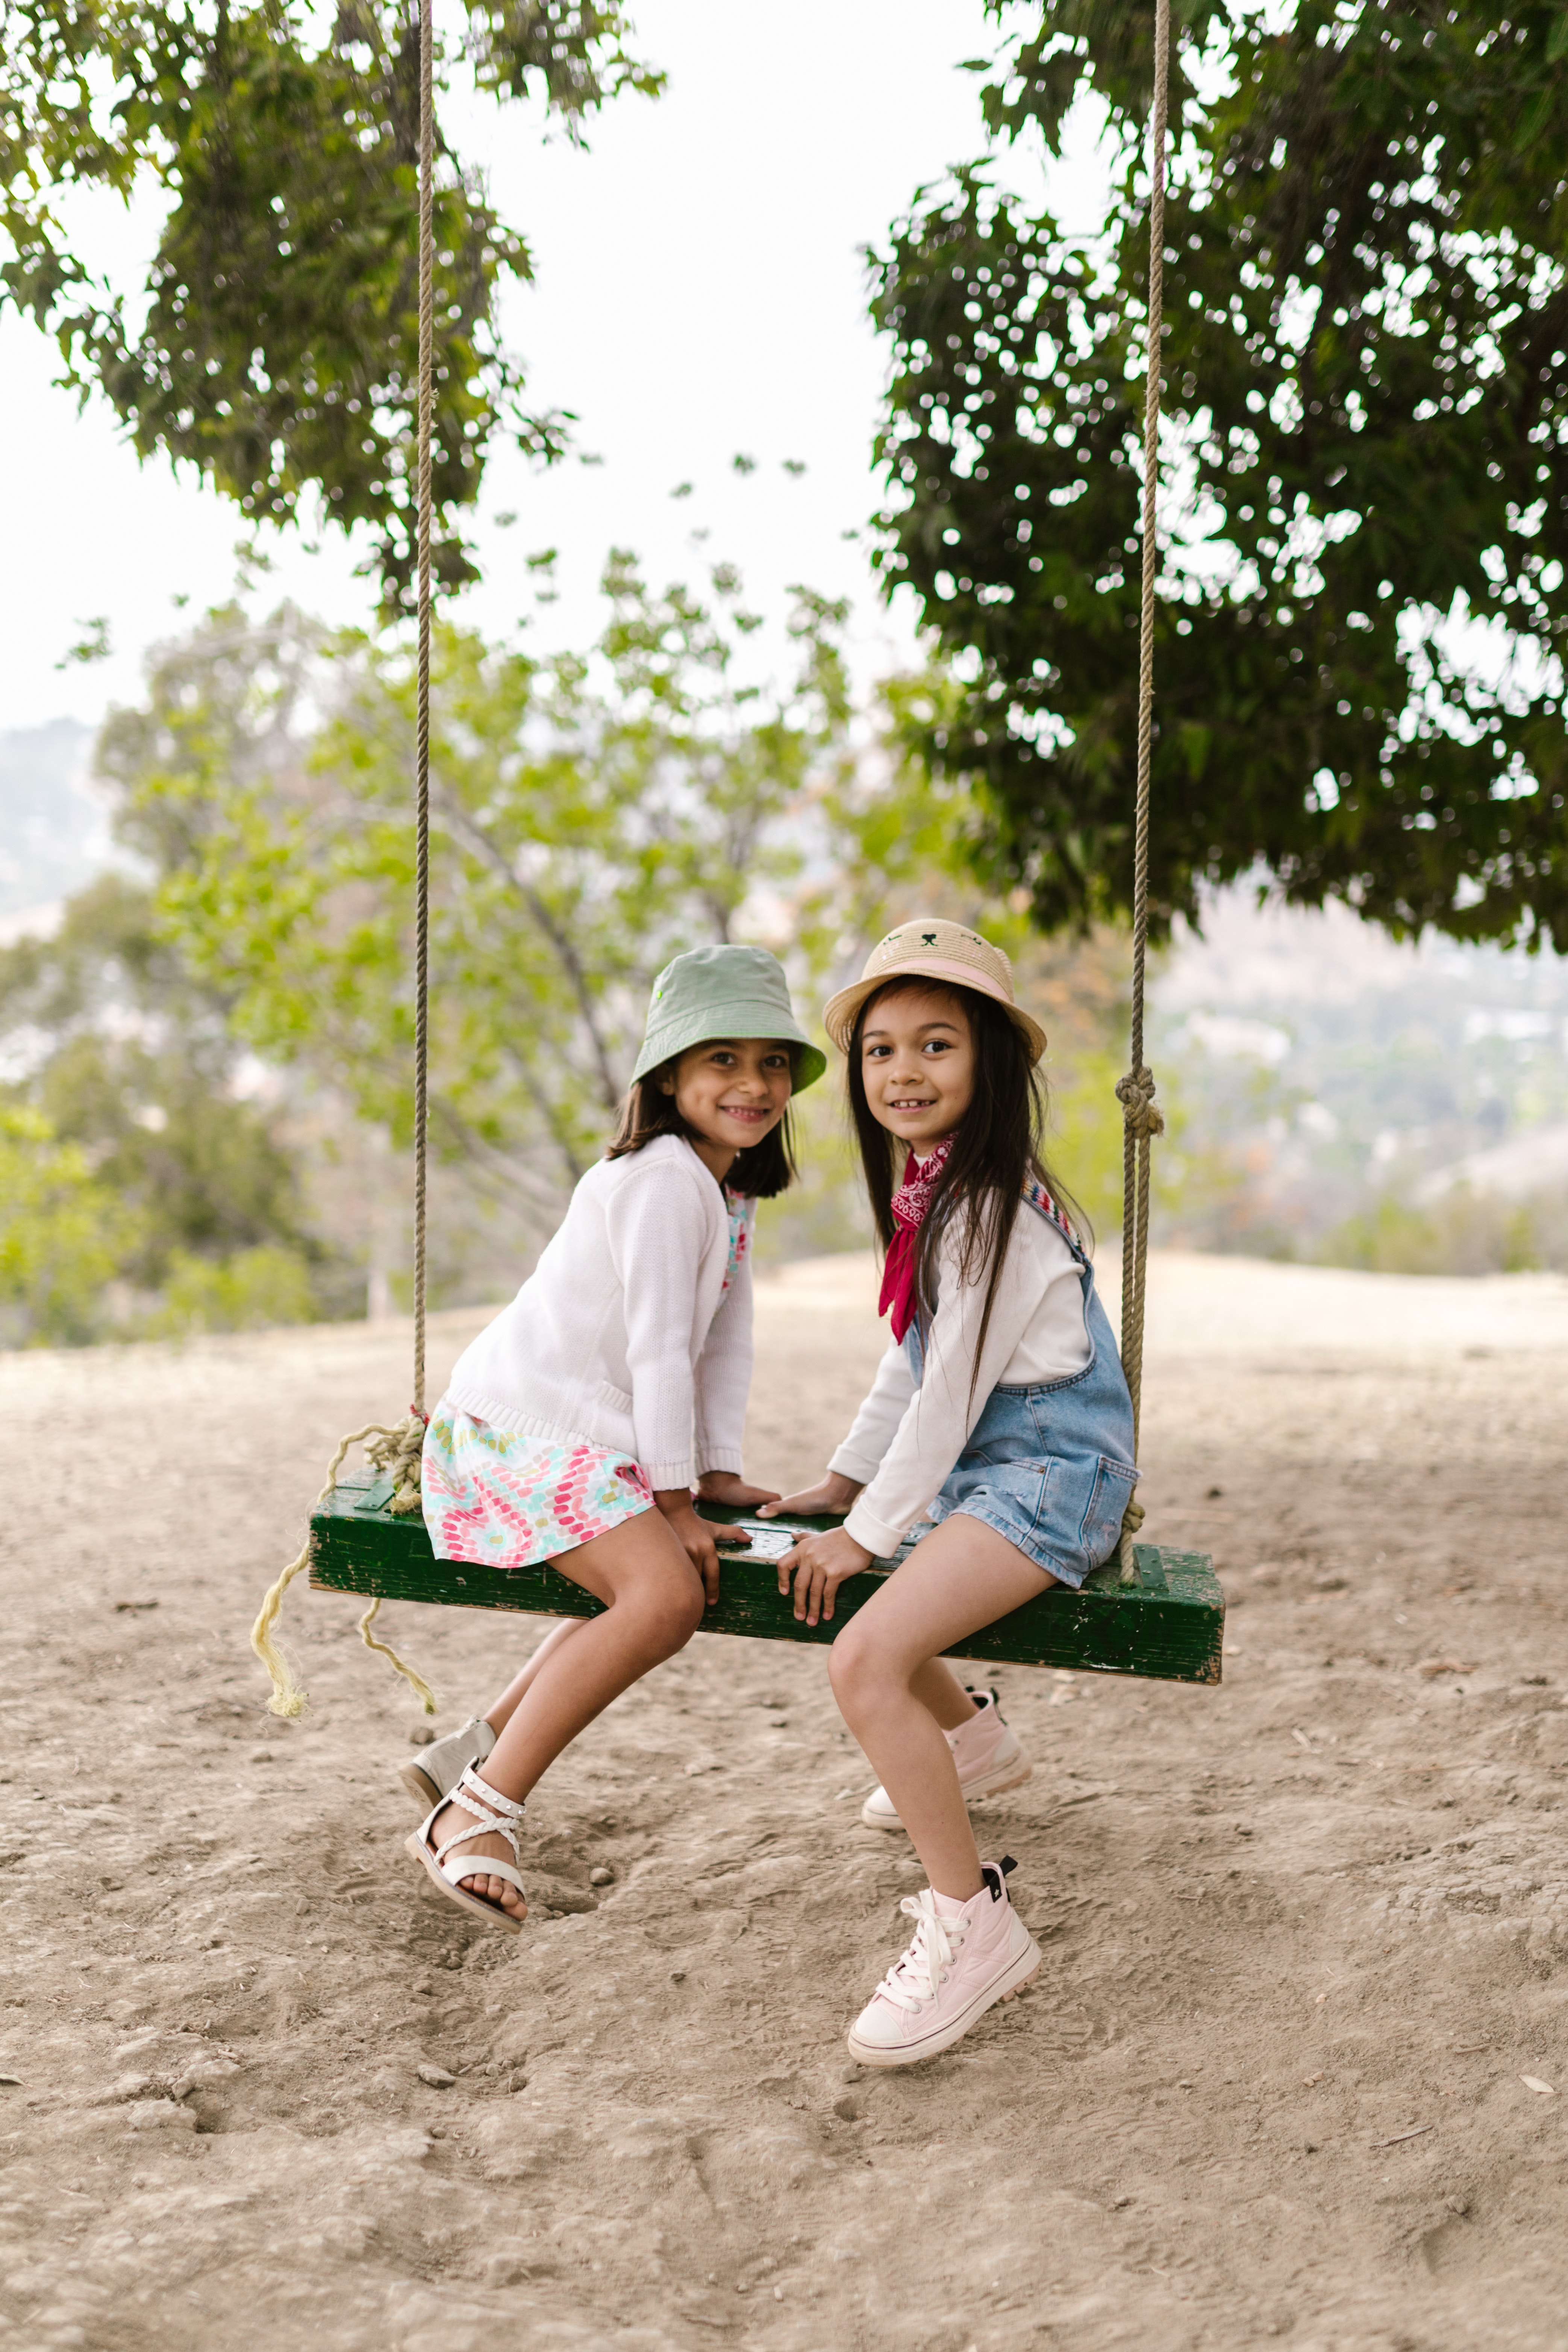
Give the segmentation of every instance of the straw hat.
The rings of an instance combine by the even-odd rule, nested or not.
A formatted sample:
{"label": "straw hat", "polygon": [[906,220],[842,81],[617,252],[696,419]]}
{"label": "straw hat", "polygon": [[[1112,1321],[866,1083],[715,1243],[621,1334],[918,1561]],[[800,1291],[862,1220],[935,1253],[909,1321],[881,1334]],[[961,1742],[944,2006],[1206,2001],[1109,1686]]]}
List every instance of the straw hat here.
{"label": "straw hat", "polygon": [[1002,1005],[1028,1043],[1030,1064],[1037,1063],[1047,1045],[1046,1032],[1015,1000],[1010,960],[1005,952],[968,928],[942,919],[913,918],[890,932],[871,950],[859,981],[834,995],[824,1009],[824,1023],[838,1049],[847,1052],[857,1016],[865,1002],[889,981],[901,976],[919,976],[977,992]]}

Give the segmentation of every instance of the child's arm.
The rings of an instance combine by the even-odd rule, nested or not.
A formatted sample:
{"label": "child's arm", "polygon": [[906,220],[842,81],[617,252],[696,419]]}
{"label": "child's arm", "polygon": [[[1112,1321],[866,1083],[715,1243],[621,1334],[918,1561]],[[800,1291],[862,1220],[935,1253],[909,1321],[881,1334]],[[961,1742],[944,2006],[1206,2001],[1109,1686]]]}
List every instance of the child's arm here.
{"label": "child's arm", "polygon": [[730,1286],[714,1316],[696,1367],[694,1411],[695,1464],[702,1488],[712,1499],[737,1500],[764,1499],[763,1490],[748,1491],[744,1496],[720,1492],[711,1482],[717,1477],[743,1485],[742,1437],[753,1360],[751,1215],[749,1212],[743,1246]]}
{"label": "child's arm", "polygon": [[689,1486],[654,1490],[654,1503],[684,1549],[703,1582],[708,1608],[716,1607],[720,1595],[720,1567],[716,1547],[726,1545],[746,1548],[748,1540],[743,1531],[712,1524],[703,1519],[696,1509]]}
{"label": "child's arm", "polygon": [[754,1486],[743,1478],[741,1446],[753,1359],[751,1246],[753,1211],[749,1211],[743,1248],[731,1283],[714,1318],[696,1370],[696,1460],[699,1498],[743,1507],[777,1500],[777,1491]]}
{"label": "child's arm", "polygon": [[995,1386],[1000,1382],[1025,1334],[1058,1283],[1072,1286],[1064,1320],[1083,1322],[1081,1276],[1068,1249],[1027,1207],[1019,1206],[1009,1239],[983,1346],[980,1335],[986,1286],[984,1269],[969,1283],[962,1280],[954,1242],[944,1239],[939,1264],[939,1297],[927,1339],[922,1377],[875,1475],[853,1508],[847,1530],[875,1556],[890,1556],[928,1507],[958,1460]]}
{"label": "child's arm", "polygon": [[[764,1508],[758,1516],[770,1517],[784,1510],[807,1516],[852,1511],[866,1482],[872,1479],[908,1412],[916,1387],[904,1347],[893,1341],[884,1354],[872,1386],[855,1418],[849,1434],[833,1456],[826,1473],[817,1486]],[[875,1554],[845,1528],[805,1537],[778,1562],[778,1591],[787,1596],[793,1580],[795,1618],[813,1626],[834,1616],[837,1586],[847,1578],[863,1571]]]}
{"label": "child's arm", "polygon": [[623,1286],[636,1458],[655,1492],[691,1488],[694,1382],[689,1353],[692,1313],[707,1220],[696,1174],[667,1161],[634,1168],[610,1200],[605,1228],[613,1265]]}
{"label": "child's arm", "polygon": [[839,1529],[805,1536],[777,1565],[780,1595],[794,1590],[794,1615],[810,1627],[834,1619],[837,1587],[879,1557],[889,1557],[945,1479],[1028,1319],[1029,1306],[1017,1297],[1026,1286],[1014,1282],[1006,1310],[1006,1267],[970,1398],[979,1312],[974,1286],[964,1286],[943,1257],[938,1308],[930,1327],[921,1383],[917,1387],[901,1346],[890,1348],[845,1445],[832,1458],[840,1475],[863,1466],[868,1477]]}
{"label": "child's arm", "polygon": [[857,1414],[847,1437],[834,1454],[822,1479],[813,1487],[789,1496],[758,1514],[769,1517],[784,1511],[805,1516],[848,1512],[868,1481],[873,1479],[900,1425],[915,1391],[913,1378],[903,1346],[894,1341],[883,1355],[871,1388]]}
{"label": "child's arm", "polygon": [[800,1516],[845,1515],[861,1491],[860,1484],[829,1469],[814,1486],[782,1498],[773,1497],[759,1510],[758,1517],[768,1518],[784,1512]]}

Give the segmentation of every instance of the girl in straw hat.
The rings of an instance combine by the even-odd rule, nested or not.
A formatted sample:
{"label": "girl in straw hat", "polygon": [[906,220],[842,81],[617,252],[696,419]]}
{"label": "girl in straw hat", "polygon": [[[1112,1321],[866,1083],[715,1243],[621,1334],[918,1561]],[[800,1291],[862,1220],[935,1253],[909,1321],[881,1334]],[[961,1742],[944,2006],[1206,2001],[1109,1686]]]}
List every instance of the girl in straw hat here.
{"label": "girl in straw hat", "polygon": [[564,1221],[516,1297],[460,1357],[427,1430],[423,1460],[424,1512],[437,1557],[509,1569],[545,1560],[606,1604],[603,1614],[561,1624],[486,1714],[424,1750],[402,1775],[430,1811],[408,1848],[447,1897],[512,1931],[526,1914],[517,1840],[526,1795],[559,1752],[623,1690],[685,1644],[718,1596],[717,1531],[697,1514],[692,1493],[732,1504],[777,1498],[742,1479],[741,1441],[752,1365],[750,1239],[756,1198],[781,1192],[795,1174],[787,1118],[792,1094],[820,1077],[826,1061],[799,1028],[778,961],[759,948],[718,945],[676,957],[655,983],[645,1041],[614,1142],[576,1187]]}
{"label": "girl in straw hat", "polygon": [[820,1485],[767,1509],[848,1513],[840,1530],[804,1538],[780,1563],[780,1582],[805,1622],[832,1620],[838,1585],[897,1547],[921,1517],[938,1524],[837,1636],[829,1664],[838,1705],[881,1780],[861,1818],[910,1835],[931,1884],[901,1906],[916,1921],[913,1939],[851,2029],[847,2046],[861,2064],[894,2067],[936,2054],[1037,1971],[1041,1953],[1007,1899],[1009,1862],[981,1864],[965,1800],[1016,1785],[1031,1768],[990,1694],[966,1692],[940,1654],[1055,1583],[1077,1586],[1114,1551],[1135,1479],[1131,1402],[1089,1259],[1041,1159],[1043,1031],[1015,1001],[1008,958],[977,934],[950,921],[903,923],[874,950],[861,980],[829,1001],[825,1023],[848,1061],[848,1086],[874,1215],[886,1255],[881,1303],[893,1340],[858,1417]]}

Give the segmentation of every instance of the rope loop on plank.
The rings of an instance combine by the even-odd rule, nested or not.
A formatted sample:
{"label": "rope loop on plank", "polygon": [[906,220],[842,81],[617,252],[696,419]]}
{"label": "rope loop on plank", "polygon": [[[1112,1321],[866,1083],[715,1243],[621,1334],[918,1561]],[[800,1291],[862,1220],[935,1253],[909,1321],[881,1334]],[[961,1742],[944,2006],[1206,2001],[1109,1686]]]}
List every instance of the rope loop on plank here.
{"label": "rope loop on plank", "polygon": [[366,1446],[367,1458],[392,1479],[395,1492],[386,1507],[394,1515],[405,1516],[419,1512],[422,1507],[421,1482],[422,1450],[427,1417],[416,1407],[411,1407],[407,1419],[395,1429],[382,1431]]}

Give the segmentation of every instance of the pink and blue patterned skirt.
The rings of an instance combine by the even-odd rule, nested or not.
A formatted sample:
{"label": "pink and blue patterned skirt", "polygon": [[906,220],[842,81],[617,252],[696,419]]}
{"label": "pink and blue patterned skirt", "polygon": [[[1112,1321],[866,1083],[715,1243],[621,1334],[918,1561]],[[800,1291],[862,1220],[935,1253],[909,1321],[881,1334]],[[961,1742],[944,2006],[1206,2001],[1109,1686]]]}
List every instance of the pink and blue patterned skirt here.
{"label": "pink and blue patterned skirt", "polygon": [[515,1570],[570,1551],[655,1506],[644,1472],[632,1458],[579,1439],[555,1441],[508,1433],[476,1419],[442,1399],[427,1427],[423,1452],[422,1486],[424,1517],[437,1558]]}

